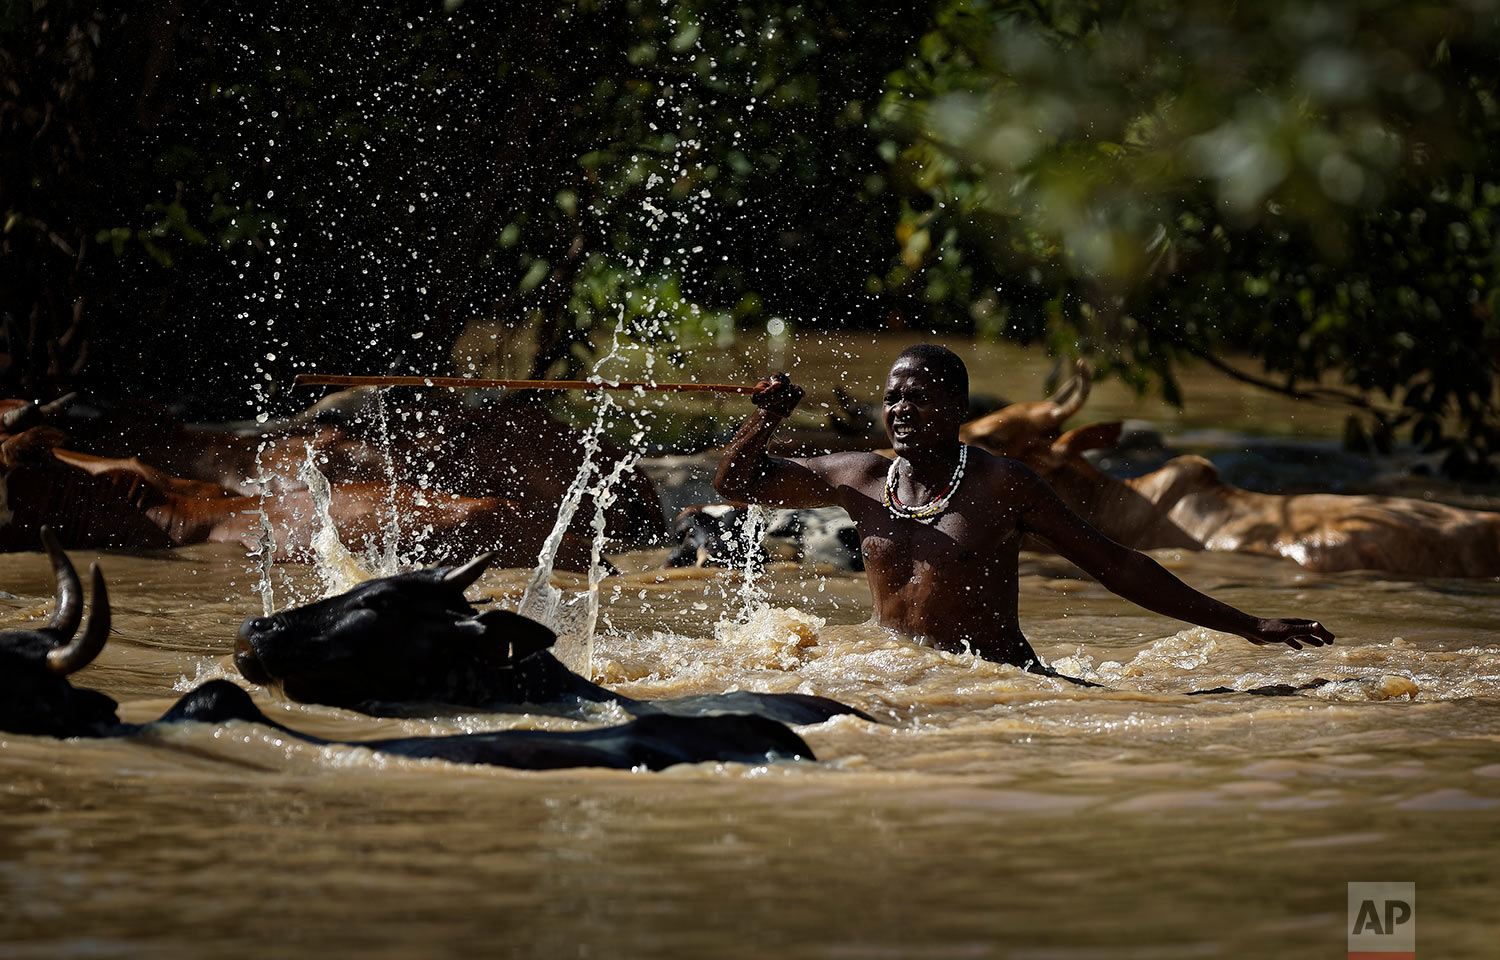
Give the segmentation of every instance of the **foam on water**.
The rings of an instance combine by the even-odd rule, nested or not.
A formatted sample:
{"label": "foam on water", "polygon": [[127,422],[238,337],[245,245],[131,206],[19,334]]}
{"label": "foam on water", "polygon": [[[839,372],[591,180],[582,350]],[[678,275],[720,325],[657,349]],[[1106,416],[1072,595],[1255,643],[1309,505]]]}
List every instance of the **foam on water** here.
{"label": "foam on water", "polygon": [[803,651],[819,645],[819,633],[827,624],[826,619],[792,608],[774,607],[762,600],[735,619],[722,619],[714,625],[713,635],[716,642],[732,651],[736,660],[751,668],[794,670],[807,659]]}

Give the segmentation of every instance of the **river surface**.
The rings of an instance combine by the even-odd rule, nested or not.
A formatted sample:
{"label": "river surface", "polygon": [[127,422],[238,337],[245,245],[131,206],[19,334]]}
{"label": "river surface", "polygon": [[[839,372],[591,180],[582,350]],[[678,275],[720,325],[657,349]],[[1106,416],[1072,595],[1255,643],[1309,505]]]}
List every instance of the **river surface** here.
{"label": "river surface", "polygon": [[[1332,649],[1269,650],[1152,615],[1110,595],[1049,554],[1022,555],[1022,625],[1045,660],[1110,688],[1088,689],[913,645],[872,626],[863,575],[774,563],[748,598],[738,573],[659,570],[665,549],[611,555],[624,572],[603,582],[594,678],[636,698],[740,688],[821,693],[863,708],[879,722],[843,717],[799,730],[820,760],[767,766],[695,765],[658,773],[509,771],[385,757],[362,749],[296,744],[254,725],[187,726],[119,741],[64,741],[0,734],[0,957],[503,956],[567,957],[1068,958],[1326,957],[1343,955],[1349,881],[1415,881],[1421,956],[1495,957],[1500,813],[1500,582],[1308,574],[1286,560],[1159,550],[1155,557],[1190,583],[1254,614],[1319,617],[1340,637]],[[98,559],[109,581],[116,632],[99,659],[72,679],[119,699],[124,720],[148,721],[198,681],[235,674],[228,655],[240,620],[261,610],[255,572],[237,551],[215,546],[148,556],[70,552],[80,569]],[[252,689],[260,706],[293,729],[345,738],[580,725],[557,717],[476,714],[438,719],[377,720]],[[41,554],[0,555],[0,628],[50,617],[52,578]],[[1314,680],[1338,681],[1299,697],[1185,696],[1186,690]],[[529,572],[490,571],[469,593],[514,605]],[[280,594],[318,592],[311,567],[280,570]]]}

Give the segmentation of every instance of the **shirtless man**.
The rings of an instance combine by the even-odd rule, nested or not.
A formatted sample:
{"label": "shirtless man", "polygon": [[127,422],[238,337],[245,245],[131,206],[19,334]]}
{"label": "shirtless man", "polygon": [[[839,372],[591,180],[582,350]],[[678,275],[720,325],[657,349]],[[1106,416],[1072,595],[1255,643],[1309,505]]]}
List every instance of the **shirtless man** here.
{"label": "shirtless man", "polygon": [[752,399],[758,408],[736,433],[720,463],[713,487],[727,498],[779,507],[842,506],[857,524],[878,622],[921,643],[952,652],[970,651],[982,657],[1048,673],[1020,630],[1018,619],[1018,555],[1023,533],[1037,534],[1113,592],[1158,613],[1243,637],[1256,645],[1285,644],[1294,649],[1333,643],[1334,636],[1318,622],[1304,619],[1258,619],[1192,589],[1147,556],[1108,539],[1065,505],[1047,483],[1024,464],[961,444],[958,430],[967,413],[968,375],[960,357],[945,348],[925,344],[902,351],[889,372],[883,400],[884,424],[898,458],[894,462],[870,452],[845,452],[803,459],[772,458],[764,450],[777,423],[791,413],[804,394],[784,373],[760,382]]}

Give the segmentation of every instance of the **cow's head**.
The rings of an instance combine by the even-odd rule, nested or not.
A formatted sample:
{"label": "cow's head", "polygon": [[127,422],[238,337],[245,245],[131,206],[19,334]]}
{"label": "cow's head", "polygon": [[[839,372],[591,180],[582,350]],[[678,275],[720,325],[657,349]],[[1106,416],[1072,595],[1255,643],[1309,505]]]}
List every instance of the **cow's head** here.
{"label": "cow's head", "polygon": [[667,567],[699,566],[720,566],[743,567],[746,559],[746,548],[742,532],[747,511],[743,506],[726,504],[685,507],[679,514],[674,524],[673,533],[676,543],[667,560]]}
{"label": "cow's head", "polygon": [[41,528],[42,541],[51,560],[56,581],[56,608],[51,624],[37,629],[0,631],[0,730],[16,733],[65,737],[98,735],[117,722],[114,701],[100,693],[72,688],[67,677],[91,663],[105,644],[111,626],[106,586],[97,565],[91,569],[94,603],[83,633],[78,635],[83,605],[82,588],[76,573],[49,527]]}
{"label": "cow's head", "polygon": [[757,570],[772,559],[795,559],[800,552],[800,539],[803,531],[801,511],[789,510],[775,511],[769,516],[761,543],[747,544],[746,529],[747,507],[736,504],[712,504],[687,507],[681,511],[674,524],[673,533],[676,543],[666,562],[667,567],[714,567],[745,568],[748,554]]}
{"label": "cow's head", "polygon": [[[41,404],[14,398],[0,399],[0,472],[8,473],[27,463],[44,463],[50,460],[51,450],[67,441],[64,433],[52,425],[73,401],[77,394],[69,394],[47,404]],[[0,508],[4,499],[0,498]]]}
{"label": "cow's head", "polygon": [[1075,375],[1059,387],[1051,397],[1042,401],[1012,404],[966,424],[960,430],[960,440],[996,454],[1023,462],[1056,485],[1062,475],[1072,471],[1096,472],[1081,455],[1087,450],[1112,448],[1119,443],[1121,425],[1119,421],[1087,425],[1063,434],[1061,426],[1081,409],[1089,394],[1091,379],[1089,368],[1080,360]]}
{"label": "cow's head", "polygon": [[503,609],[478,613],[463,594],[493,560],[495,553],[487,553],[462,566],[433,568],[367,581],[338,596],[244,622],[236,641],[235,664],[245,679],[262,684],[280,683],[288,696],[295,700],[351,707],[417,701],[457,703],[525,703],[556,696],[555,691],[532,689],[524,661],[553,644],[554,632],[541,624]]}

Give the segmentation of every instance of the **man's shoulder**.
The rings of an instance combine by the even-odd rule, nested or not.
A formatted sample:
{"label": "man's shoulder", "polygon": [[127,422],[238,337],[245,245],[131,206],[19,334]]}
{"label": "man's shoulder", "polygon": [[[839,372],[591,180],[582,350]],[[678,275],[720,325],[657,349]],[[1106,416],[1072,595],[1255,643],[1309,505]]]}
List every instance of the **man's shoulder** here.
{"label": "man's shoulder", "polygon": [[1010,474],[1035,473],[1027,465],[1020,461],[988,451],[983,448],[971,444],[967,445],[968,453],[968,461],[971,467],[978,467],[988,472],[999,474]]}
{"label": "man's shoulder", "polygon": [[1001,483],[1012,486],[1044,482],[1034,470],[1023,462],[986,451],[981,448],[969,445],[968,472],[975,475],[980,475],[990,482]]}
{"label": "man's shoulder", "polygon": [[826,476],[838,475],[847,477],[877,474],[884,476],[889,466],[891,459],[873,452],[867,451],[841,451],[803,459],[801,462],[810,468]]}

